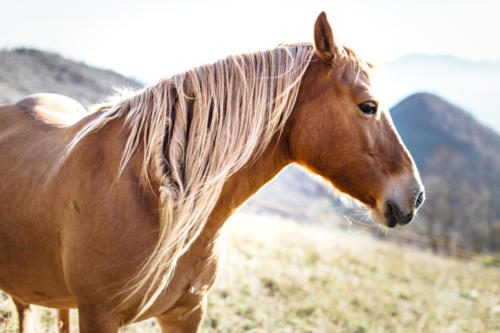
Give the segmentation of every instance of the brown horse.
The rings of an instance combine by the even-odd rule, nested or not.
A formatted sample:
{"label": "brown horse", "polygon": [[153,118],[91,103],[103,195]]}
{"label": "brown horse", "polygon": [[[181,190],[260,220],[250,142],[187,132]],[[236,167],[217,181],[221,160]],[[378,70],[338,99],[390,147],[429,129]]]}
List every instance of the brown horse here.
{"label": "brown horse", "polygon": [[206,308],[206,296],[218,272],[220,229],[232,212],[289,163],[298,163],[326,179],[338,190],[358,200],[371,210],[373,220],[389,227],[409,223],[423,200],[423,188],[413,161],[394,128],[389,113],[379,107],[371,87],[370,66],[334,39],[326,17],[322,12],[315,23],[313,46],[306,44],[281,46],[273,50],[233,57],[172,77],[100,109],[70,125],[51,115],[81,109],[78,103],[50,95],[29,97],[11,106],[0,106],[0,287],[13,298],[18,310],[22,330],[23,316],[30,304],[58,308],[63,331],[68,329],[68,308],[78,308],[80,332],[116,332],[120,326],[155,316],[164,332],[196,332],[200,327]]}

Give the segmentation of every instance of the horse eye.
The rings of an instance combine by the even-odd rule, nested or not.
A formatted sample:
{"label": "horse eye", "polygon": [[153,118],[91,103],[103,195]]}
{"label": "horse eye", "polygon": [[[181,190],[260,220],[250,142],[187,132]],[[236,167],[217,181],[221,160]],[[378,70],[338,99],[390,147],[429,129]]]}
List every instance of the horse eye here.
{"label": "horse eye", "polygon": [[367,101],[369,102],[365,102],[358,105],[359,109],[364,113],[368,115],[372,115],[376,113],[377,111],[377,107],[378,107],[376,103],[372,101]]}

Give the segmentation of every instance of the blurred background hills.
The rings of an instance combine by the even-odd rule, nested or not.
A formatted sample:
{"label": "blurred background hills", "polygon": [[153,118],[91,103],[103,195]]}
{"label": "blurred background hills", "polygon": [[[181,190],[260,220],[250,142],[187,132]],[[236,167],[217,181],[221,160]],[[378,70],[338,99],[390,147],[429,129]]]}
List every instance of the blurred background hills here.
{"label": "blurred background hills", "polygon": [[496,96],[500,96],[500,62],[490,61],[475,61],[462,59],[447,55],[409,54],[389,63],[385,67],[391,87],[387,97],[394,104],[410,94],[423,91],[434,93],[474,114],[479,121],[500,133],[500,118],[498,114],[499,110]]}
{"label": "blurred background hills", "polygon": [[[399,228],[385,235],[372,226],[359,208],[345,203],[333,196],[326,187],[315,181],[299,167],[291,165],[248,202],[243,209],[257,213],[270,213],[299,219],[303,221],[328,223],[334,215],[347,216],[340,228],[358,228],[371,231],[378,237],[417,244],[437,252],[465,256],[480,252],[498,252],[500,243],[500,118],[496,98],[500,93],[500,63],[467,61],[451,57],[413,54],[399,59],[387,65],[390,80],[393,84],[390,101],[396,104],[391,109],[394,122],[403,140],[412,154],[418,166],[428,193],[428,199],[418,219],[407,228]],[[107,96],[113,93],[113,87],[141,87],[142,83],[108,70],[100,69],[66,59],[56,54],[27,48],[0,51],[0,104],[12,103],[24,96],[38,92],[60,93],[76,99],[86,106],[104,101]],[[472,110],[481,121],[476,120],[468,111]]]}
{"label": "blurred background hills", "polygon": [[141,87],[140,83],[108,70],[99,69],[77,62],[66,59],[56,54],[29,48],[19,48],[8,51],[0,51],[0,103],[5,104],[14,102],[27,95],[39,92],[50,92],[59,93],[74,98],[87,107],[101,101],[114,92],[112,87]]}

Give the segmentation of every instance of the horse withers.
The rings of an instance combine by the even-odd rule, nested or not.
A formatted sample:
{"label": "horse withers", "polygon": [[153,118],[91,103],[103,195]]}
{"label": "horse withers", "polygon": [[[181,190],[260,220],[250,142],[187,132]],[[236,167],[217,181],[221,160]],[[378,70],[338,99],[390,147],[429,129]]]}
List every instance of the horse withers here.
{"label": "horse withers", "polygon": [[[87,114],[75,103],[53,95],[30,97],[14,105],[0,106],[0,288],[12,297],[22,317],[31,304],[57,308],[63,322],[62,330],[68,330],[67,309],[78,308],[80,333],[113,333],[123,325],[155,316],[164,332],[195,332],[199,330],[206,308],[206,296],[219,270],[220,230],[231,213],[289,163],[298,163],[327,180],[334,188],[365,204],[375,222],[392,228],[410,222],[424,198],[423,189],[415,164],[398,136],[387,110],[381,109],[371,83],[371,66],[335,40],[326,17],[323,12],[317,19],[314,30],[314,44],[283,45],[272,50],[235,56],[168,78]],[[56,115],[79,114],[74,124]]]}

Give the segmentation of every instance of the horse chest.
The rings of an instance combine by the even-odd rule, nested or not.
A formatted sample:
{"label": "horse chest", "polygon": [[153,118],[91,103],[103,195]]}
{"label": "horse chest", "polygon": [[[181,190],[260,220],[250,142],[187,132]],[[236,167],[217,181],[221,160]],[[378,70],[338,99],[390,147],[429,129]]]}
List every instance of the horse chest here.
{"label": "horse chest", "polygon": [[222,251],[219,246],[219,239],[208,245],[201,241],[193,245],[193,248],[180,258],[173,277],[166,291],[155,303],[152,309],[156,314],[160,313],[163,316],[171,316],[172,320],[197,307],[202,303],[204,298],[213,285],[215,281],[221,265],[220,255]]}
{"label": "horse chest", "polygon": [[219,269],[219,253],[211,253],[207,259],[189,255],[184,259],[182,257],[174,276],[174,281],[179,274],[179,279],[183,280],[187,293],[191,294],[195,293],[206,292],[213,285]]}

